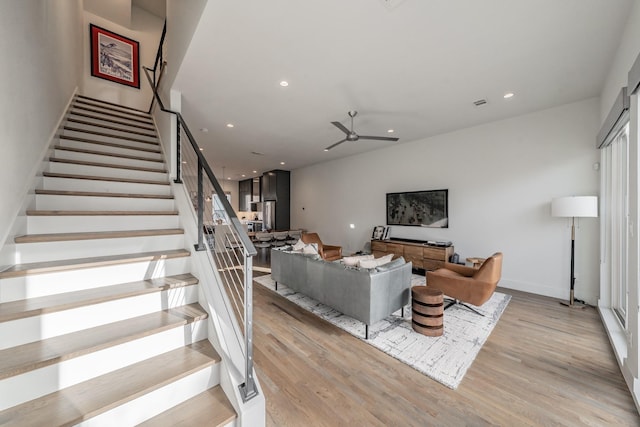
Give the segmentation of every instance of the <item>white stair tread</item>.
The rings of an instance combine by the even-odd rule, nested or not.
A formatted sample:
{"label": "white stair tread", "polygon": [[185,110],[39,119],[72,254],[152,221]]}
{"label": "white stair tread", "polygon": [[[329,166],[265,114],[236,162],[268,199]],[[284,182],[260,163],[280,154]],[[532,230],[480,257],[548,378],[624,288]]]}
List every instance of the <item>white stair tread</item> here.
{"label": "white stair tread", "polygon": [[43,177],[54,178],[63,178],[83,180],[93,180],[100,181],[119,182],[141,184],[164,185],[170,185],[169,181],[133,179],[114,177],[97,176],[91,175],[69,174],[50,172],[43,172]]}
{"label": "white stair tread", "polygon": [[0,279],[7,278],[25,276],[35,274],[44,274],[54,272],[100,267],[121,264],[162,260],[190,256],[190,251],[183,249],[174,249],[176,250],[156,251],[114,255],[50,261],[18,264],[0,272]]}
{"label": "white stair tread", "polygon": [[75,111],[71,111],[70,114],[73,116],[81,117],[84,119],[91,119],[103,122],[108,122],[110,123],[128,127],[132,127],[149,131],[155,132],[155,128],[153,126],[149,125],[135,124],[106,117],[92,114]]}
{"label": "white stair tread", "polygon": [[193,373],[219,363],[220,358],[208,341],[205,340],[177,349],[64,389],[16,406],[0,412],[0,426],[45,426],[74,425],[153,391]]}

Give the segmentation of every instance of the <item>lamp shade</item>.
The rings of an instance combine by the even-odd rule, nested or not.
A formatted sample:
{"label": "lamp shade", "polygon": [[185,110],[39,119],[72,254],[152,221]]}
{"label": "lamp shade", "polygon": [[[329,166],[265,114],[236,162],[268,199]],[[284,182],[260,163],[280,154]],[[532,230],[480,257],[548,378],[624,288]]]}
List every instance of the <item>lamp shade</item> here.
{"label": "lamp shade", "polygon": [[555,217],[598,217],[598,211],[597,196],[570,196],[566,197],[553,198],[551,204],[551,214]]}

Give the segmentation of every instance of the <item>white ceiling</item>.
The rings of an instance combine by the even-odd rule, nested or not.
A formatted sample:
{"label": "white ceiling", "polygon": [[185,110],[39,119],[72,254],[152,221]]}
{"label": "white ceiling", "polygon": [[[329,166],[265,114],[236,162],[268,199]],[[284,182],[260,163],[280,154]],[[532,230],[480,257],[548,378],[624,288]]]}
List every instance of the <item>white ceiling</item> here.
{"label": "white ceiling", "polygon": [[[345,137],[330,121],[340,121],[349,127],[348,110],[358,110],[354,130],[364,135],[386,135],[389,128],[404,143],[483,123],[514,116],[599,95],[622,34],[632,0],[330,0],[316,1],[210,0],[173,87],[183,93],[182,112],[218,176],[224,165],[227,177],[239,179],[276,168],[291,169],[389,146],[392,142],[368,141],[346,142],[326,153],[323,149]],[[489,102],[480,108],[472,103],[483,98]],[[513,99],[502,99],[505,92],[515,92]],[[290,85],[284,89],[278,83],[286,79]]]}

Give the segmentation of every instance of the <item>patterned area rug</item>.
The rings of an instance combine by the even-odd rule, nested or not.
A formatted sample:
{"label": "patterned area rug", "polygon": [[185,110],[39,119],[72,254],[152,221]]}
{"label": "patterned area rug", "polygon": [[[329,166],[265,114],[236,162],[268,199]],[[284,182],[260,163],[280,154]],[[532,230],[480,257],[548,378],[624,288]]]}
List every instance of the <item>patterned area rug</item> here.
{"label": "patterned area rug", "polygon": [[[486,315],[480,316],[460,306],[455,306],[446,310],[444,316],[444,334],[439,337],[428,337],[414,332],[411,326],[411,308],[410,304],[405,307],[405,318],[400,317],[400,310],[369,328],[369,338],[366,342],[433,379],[452,389],[456,389],[508,304],[511,296],[496,291],[491,299],[477,309]],[[295,292],[279,282],[277,293],[285,297],[296,304],[363,340],[365,328],[364,324],[308,297]],[[254,278],[255,281],[271,290],[275,291],[275,284],[270,275]],[[413,274],[412,279],[412,286],[425,285],[425,277]]]}

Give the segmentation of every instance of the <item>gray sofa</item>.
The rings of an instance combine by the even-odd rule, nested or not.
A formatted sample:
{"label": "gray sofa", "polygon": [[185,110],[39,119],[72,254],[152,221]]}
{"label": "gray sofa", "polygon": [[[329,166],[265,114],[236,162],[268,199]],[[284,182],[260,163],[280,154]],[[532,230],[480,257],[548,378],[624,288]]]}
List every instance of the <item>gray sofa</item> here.
{"label": "gray sofa", "polygon": [[338,262],[327,262],[318,257],[277,249],[271,249],[271,269],[272,277],[276,284],[281,283],[295,291],[310,297],[347,315],[365,323],[365,338],[368,339],[368,326],[378,322],[409,303],[411,282],[412,263],[408,262],[400,263],[396,260],[387,267],[383,266],[370,270],[347,267]]}

